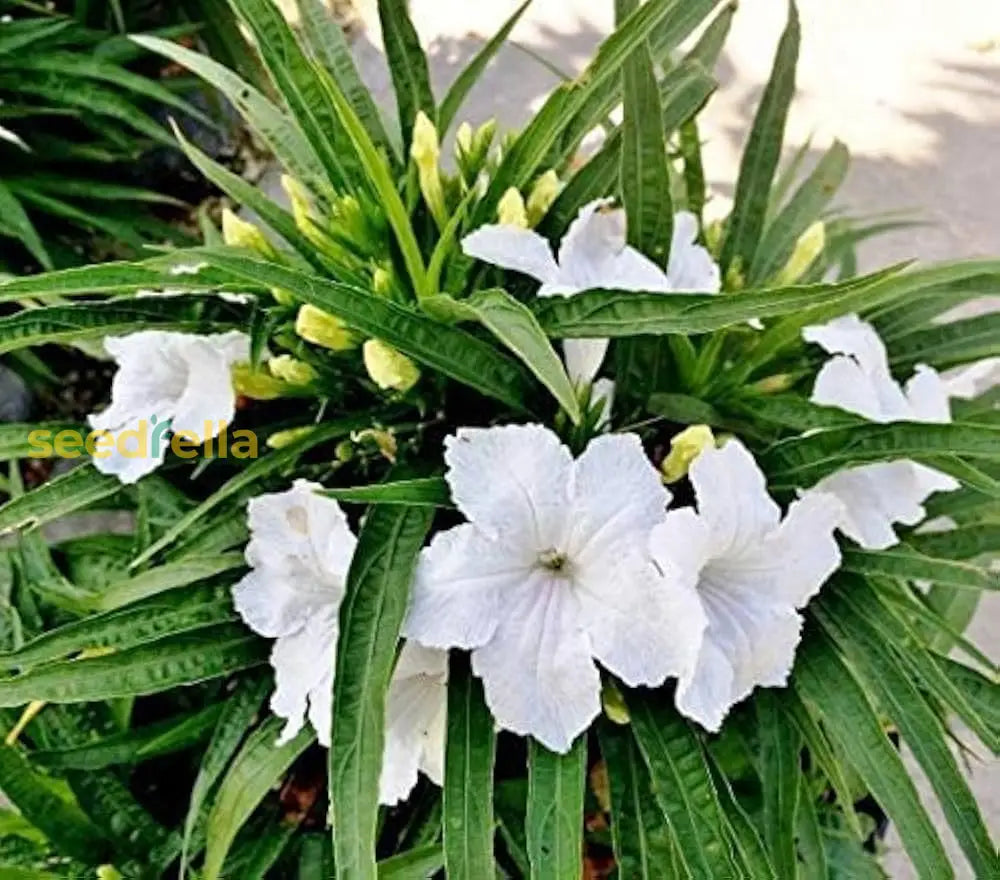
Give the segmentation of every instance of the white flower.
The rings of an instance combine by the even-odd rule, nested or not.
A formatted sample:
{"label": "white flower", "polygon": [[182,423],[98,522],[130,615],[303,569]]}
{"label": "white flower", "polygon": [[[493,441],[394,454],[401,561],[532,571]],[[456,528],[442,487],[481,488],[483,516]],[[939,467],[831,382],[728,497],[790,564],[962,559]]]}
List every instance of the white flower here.
{"label": "white flower", "polygon": [[[135,291],[134,298],[148,298],[173,297],[187,294],[193,292],[186,289],[165,288],[160,290],[154,289],[140,289]],[[247,304],[253,301],[253,295],[248,293],[235,293],[220,291],[215,294],[222,300],[238,304]],[[175,275],[182,274],[175,271],[170,272]]]}
{"label": "white flower", "polygon": [[[461,243],[467,255],[532,277],[541,282],[538,296],[571,296],[582,291],[599,288],[618,290],[664,292],[718,292],[720,285],[719,271],[706,249],[696,244],[697,222],[693,215],[683,211],[676,215],[667,273],[626,242],[625,211],[608,208],[609,200],[598,200],[584,206],[561,242],[557,261],[547,240],[535,231],[512,225],[486,225],[468,235]],[[568,372],[573,380],[582,383],[590,382],[599,370],[608,346],[608,339],[569,339],[563,343]]]}
{"label": "white flower", "polygon": [[[249,360],[250,339],[239,331],[206,336],[166,331],[142,331],[124,336],[104,339],[104,347],[120,366],[112,383],[112,402],[103,412],[88,417],[92,428],[114,434],[114,448],[94,457],[94,467],[105,473],[116,474],[123,483],[132,483],[156,469],[163,461],[167,447],[164,423],[175,433],[185,431],[201,442],[217,435],[221,423],[229,424],[235,415],[235,396],[229,371],[234,363]],[[118,448],[118,437],[123,430],[131,432],[124,444],[130,452],[123,454]]]}
{"label": "white flower", "polygon": [[942,377],[949,397],[972,400],[1000,385],[1000,357],[991,357],[977,362],[950,370]]}
{"label": "white flower", "polygon": [[472,650],[472,671],[483,679],[486,699],[500,727],[532,736],[550,748],[564,753],[600,710],[600,678],[595,659],[630,686],[660,684],[668,675],[690,673],[705,622],[693,590],[659,575],[648,552],[649,530],[664,519],[668,495],[635,435],[609,435],[594,440],[576,461],[554,433],[536,424],[483,429],[464,427],[446,441],[447,478],[455,503],[470,522],[437,534],[418,563],[405,634],[420,643],[439,648],[458,647]]}
{"label": "white flower", "polygon": [[[803,339],[816,343],[835,356],[828,360],[818,375],[811,398],[814,403],[837,407],[880,423],[907,421],[942,423],[951,422],[947,389],[937,371],[920,364],[903,389],[892,377],[884,344],[873,327],[854,315],[847,315],[823,325],[803,328]],[[833,494],[843,501],[844,513],[838,528],[866,549],[884,549],[899,542],[892,524],[916,525],[927,515],[922,503],[934,492],[956,490],[960,484],[952,477],[915,462],[904,460],[860,466],[835,473],[818,482],[813,490]]]}
{"label": "white flower", "polygon": [[[252,569],[233,589],[234,607],[248,626],[262,636],[275,639],[270,661],[275,673],[275,688],[270,705],[275,714],[287,721],[278,743],[288,742],[304,727],[306,714],[322,745],[329,747],[332,728],[332,694],[336,648],[339,633],[338,616],[356,540],[338,503],[317,493],[323,486],[300,479],[288,491],[260,496],[249,502],[250,539],[245,556]],[[402,649],[388,694],[386,741],[379,800],[392,804],[406,797],[416,781],[418,768],[439,783],[442,776],[448,654],[407,643]]]}
{"label": "white flower", "polygon": [[654,529],[650,541],[654,558],[663,569],[678,571],[694,585],[709,621],[694,668],[680,675],[675,699],[679,711],[712,731],[717,731],[730,708],[758,686],[776,687],[785,685],[801,635],[801,609],[840,564],[840,553],[833,534],[841,509],[836,498],[816,492],[793,503],[782,521],[780,509],[768,495],[764,476],[748,451],[735,439],[718,449],[709,447],[691,465],[690,476],[699,507],[669,511],[665,522]]}

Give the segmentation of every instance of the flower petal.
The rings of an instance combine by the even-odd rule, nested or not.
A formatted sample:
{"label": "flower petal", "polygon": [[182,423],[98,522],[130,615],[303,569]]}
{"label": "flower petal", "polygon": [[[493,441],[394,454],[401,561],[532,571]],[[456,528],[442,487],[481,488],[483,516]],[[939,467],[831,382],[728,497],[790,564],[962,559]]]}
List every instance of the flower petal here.
{"label": "flower petal", "polygon": [[699,512],[706,522],[711,537],[712,551],[715,556],[736,552],[755,544],[778,525],[781,511],[767,492],[765,477],[749,452],[738,440],[732,439],[720,448],[708,448],[699,455],[691,465],[689,475],[696,494]]}
{"label": "flower petal", "polygon": [[877,332],[872,325],[862,320],[855,314],[848,314],[821,325],[811,325],[802,329],[802,336],[805,341],[819,345],[830,354],[848,356],[857,361],[866,372],[889,374],[888,359],[885,346]]}
{"label": "flower petal", "polygon": [[467,518],[489,537],[499,536],[513,547],[523,548],[526,559],[535,557],[539,551],[555,546],[560,535],[567,508],[572,458],[568,450],[553,432],[539,425],[510,425],[485,429],[461,428],[445,441],[446,476],[454,501]]}
{"label": "flower petal", "polygon": [[551,750],[564,754],[600,711],[600,680],[598,671],[591,658],[590,642],[580,626],[580,609],[565,579],[536,572],[530,580],[504,593],[504,612],[492,640],[472,653],[472,671],[483,679],[486,700],[499,727],[524,735],[530,735]]}
{"label": "flower petal", "polygon": [[719,292],[721,285],[720,271],[707,248],[697,244],[698,222],[694,214],[685,211],[675,213],[671,247],[667,270],[667,277],[672,290],[682,292]]}
{"label": "flower petal", "polygon": [[927,516],[922,503],[935,491],[949,491],[958,485],[949,477],[905,460],[866,465],[840,471],[821,480],[809,491],[834,494],[843,504],[843,514],[838,526],[839,530],[866,549],[885,549],[899,543],[892,524],[916,525]]}
{"label": "flower petal", "polygon": [[301,629],[277,639],[272,650],[270,661],[275,673],[275,689],[270,702],[272,711],[287,722],[278,743],[288,742],[302,729],[307,709],[312,724],[322,745],[329,747],[332,727],[331,709],[334,662],[338,632],[336,610],[332,609],[329,613],[316,615]]}
{"label": "flower petal", "polygon": [[791,608],[802,608],[840,565],[841,555],[833,533],[843,514],[843,506],[836,496],[813,491],[792,504],[785,519],[778,528],[736,554],[709,562],[710,579],[752,602],[758,600],[786,604]]}
{"label": "flower petal", "polygon": [[596,338],[592,339],[567,339],[562,343],[567,372],[571,381],[578,385],[582,385],[591,382],[600,370],[608,348],[610,340],[605,338]]}
{"label": "flower petal", "polygon": [[1000,357],[992,357],[948,371],[943,378],[949,398],[973,399],[990,390],[1000,384]]}
{"label": "flower petal", "polygon": [[220,433],[220,428],[230,424],[234,418],[236,397],[231,378],[231,368],[234,362],[249,359],[249,337],[241,332],[202,337],[192,336],[176,345],[178,354],[183,359],[186,369],[184,390],[176,402],[172,425],[173,433],[190,432],[202,442]]}
{"label": "flower petal", "polygon": [[321,485],[298,479],[286,492],[266,494],[251,500],[248,506],[248,520],[252,536],[245,553],[252,569],[233,589],[234,605],[246,624],[263,636],[273,637],[287,635],[304,626],[309,619],[329,608],[336,612],[342,599],[348,568],[357,542],[337,501],[317,494]]}
{"label": "flower petal", "polygon": [[592,385],[590,401],[591,407],[602,406],[595,427],[598,431],[610,427],[615,397],[615,382],[605,378],[594,381]]}
{"label": "flower petal", "polygon": [[381,803],[391,805],[404,800],[417,782],[418,770],[423,770],[437,785],[443,782],[443,769],[447,702],[448,652],[425,648],[408,640],[401,650],[387,696],[385,746],[379,785]]}
{"label": "flower petal", "polygon": [[615,434],[594,438],[573,466],[572,509],[563,513],[569,519],[570,539],[567,548],[569,555],[584,564],[600,558],[615,559],[612,547],[623,542],[646,550],[649,531],[663,520],[671,497],[645,453],[637,434]]}
{"label": "flower petal", "polygon": [[675,698],[678,711],[697,721],[708,731],[717,732],[731,707],[749,695],[755,686],[783,686],[792,667],[796,648],[801,637],[801,616],[790,609],[766,603],[745,604],[727,592],[703,591],[702,595],[709,621],[694,673],[679,679]]}
{"label": "flower petal", "polygon": [[912,418],[912,409],[902,390],[888,372],[869,373],[857,361],[845,356],[837,356],[826,362],[818,374],[810,400],[814,403],[825,406],[833,406],[880,423]]}
{"label": "flower petal", "polygon": [[[111,434],[114,444],[108,449],[101,449],[92,458],[95,468],[102,473],[116,475],[123,484],[132,484],[158,468],[164,461],[169,442],[163,430],[157,432],[157,418],[145,416],[118,425]],[[92,417],[91,425],[97,430],[109,430],[95,425]]]}
{"label": "flower petal", "polygon": [[912,416],[915,420],[932,423],[951,423],[951,415],[948,391],[945,383],[938,372],[929,366],[918,364],[913,375],[906,384],[905,393],[912,411]]}
{"label": "flower petal", "polygon": [[405,635],[427,646],[439,648],[459,647],[468,649],[484,644],[493,636],[500,614],[500,599],[528,577],[530,564],[516,562],[507,546],[484,536],[473,524],[464,524],[435,535],[429,546],[422,551],[415,574],[408,613],[403,629]]}
{"label": "flower petal", "polygon": [[485,225],[462,239],[462,249],[466,255],[503,268],[531,276],[541,282],[555,282],[558,277],[558,268],[547,240],[534,231],[510,225]]}

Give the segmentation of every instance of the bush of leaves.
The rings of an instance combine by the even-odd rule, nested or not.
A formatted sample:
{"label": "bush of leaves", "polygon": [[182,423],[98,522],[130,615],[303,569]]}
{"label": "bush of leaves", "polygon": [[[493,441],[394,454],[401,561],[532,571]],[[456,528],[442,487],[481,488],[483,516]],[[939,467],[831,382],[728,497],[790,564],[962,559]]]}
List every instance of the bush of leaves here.
{"label": "bush of leaves", "polygon": [[[1000,546],[1000,425],[992,383],[999,336],[993,316],[942,323],[940,315],[1000,285],[1000,261],[905,265],[858,276],[852,246],[871,230],[828,212],[848,159],[837,143],[812,167],[778,168],[800,37],[794,3],[748,137],[730,214],[708,223],[697,116],[717,85],[712,72],[735,10],[710,0],[619,2],[619,25],[580,76],[559,86],[520,133],[457,125],[464,98],[525,9],[521,8],[441,97],[431,90],[426,61],[402,0],[378,3],[400,122],[386,120],[360,81],[341,32],[308,0],[296,35],[270,0],[232,0],[274,86],[274,100],[211,59],[164,39],[136,38],[221,89],[284,166],[288,210],[181,140],[192,162],[262,225],[226,215],[223,231],[204,246],[0,283],[0,299],[35,298],[42,307],[0,319],[0,351],[102,338],[118,366],[108,406],[89,420],[106,435],[163,436],[165,426],[189,443],[181,454],[129,456],[110,449],[26,492],[18,463],[32,453],[31,431],[82,427],[11,425],[0,431],[0,453],[10,464],[3,571],[0,786],[17,810],[4,813],[0,863],[36,876],[325,877],[567,878],[874,877],[885,818],[895,825],[920,877],[939,880],[955,872],[900,751],[901,743],[927,775],[948,825],[978,877],[998,876],[997,854],[953,747],[952,724],[980,757],[997,751],[1000,717],[995,667],[962,633],[980,595],[998,586],[990,564]],[[220,421],[257,438],[257,457],[221,453]],[[120,510],[117,533],[80,534],[95,511]],[[440,142],[455,129],[455,162],[441,158]],[[581,142],[600,127],[600,145],[581,160]],[[707,20],[692,49],[677,48]]]}

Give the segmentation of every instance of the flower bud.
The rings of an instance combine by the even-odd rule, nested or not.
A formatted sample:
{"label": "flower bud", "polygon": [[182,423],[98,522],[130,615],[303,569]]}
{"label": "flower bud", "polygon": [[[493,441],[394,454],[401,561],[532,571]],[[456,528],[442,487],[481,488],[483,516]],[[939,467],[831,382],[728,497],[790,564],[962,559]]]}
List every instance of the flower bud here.
{"label": "flower bud", "polygon": [[394,465],[397,459],[398,445],[394,435],[391,430],[375,428],[370,428],[352,433],[351,440],[358,446],[370,441],[378,449],[380,454]]}
{"label": "flower bud", "polygon": [[715,445],[715,438],[710,428],[706,425],[695,425],[687,428],[676,435],[671,440],[671,450],[669,454],[664,460],[661,466],[663,478],[666,483],[674,483],[686,476],[692,463],[704,449]]}
{"label": "flower bud", "polygon": [[383,297],[388,297],[392,291],[393,283],[393,276],[391,270],[383,266],[379,266],[374,269],[372,276],[372,284],[374,293]]}
{"label": "flower bud", "polygon": [[779,285],[793,284],[801,279],[806,273],[813,263],[822,253],[825,247],[825,224],[821,221],[816,221],[798,238],[794,251],[784,267],[779,273],[776,280]]}
{"label": "flower bud", "polygon": [[314,368],[308,364],[294,358],[290,355],[284,354],[272,358],[267,362],[269,370],[273,376],[291,385],[303,386],[311,384],[318,376]]}
{"label": "flower bud", "polygon": [[371,379],[383,390],[395,390],[404,393],[412,388],[420,378],[420,370],[412,360],[391,346],[377,339],[370,339],[363,344],[363,357],[365,366]]}
{"label": "flower bud", "polygon": [[293,217],[296,225],[300,232],[315,246],[319,249],[325,251],[327,244],[327,238],[313,219],[312,214],[312,201],[310,195],[304,186],[296,179],[287,174],[281,176],[281,185],[291,204]]}
{"label": "flower bud", "polygon": [[527,202],[527,217],[528,225],[532,227],[536,226],[546,214],[560,192],[560,182],[555,169],[549,169],[535,183],[529,195]]}
{"label": "flower bud", "polygon": [[423,111],[419,111],[415,120],[410,154],[417,167],[420,187],[426,203],[438,226],[442,228],[447,224],[447,212],[439,168],[440,147],[437,130],[433,123]]}
{"label": "flower bud", "polygon": [[456,132],[455,142],[457,148],[461,154],[467,155],[471,152],[473,145],[473,129],[469,123],[466,121],[460,124]]}
{"label": "flower bud", "polygon": [[511,187],[504,194],[498,203],[497,212],[498,220],[501,225],[528,228],[528,216],[522,195],[516,188]]}
{"label": "flower bud", "polygon": [[277,255],[274,247],[258,227],[251,223],[240,218],[228,208],[224,208],[222,214],[222,231],[224,242],[228,245],[254,251],[266,257],[273,257]]}
{"label": "flower bud", "polygon": [[313,432],[313,426],[305,426],[275,432],[267,438],[266,445],[272,449],[280,449],[290,445],[299,439]]}
{"label": "flower bud", "polygon": [[325,348],[336,351],[343,351],[356,348],[358,344],[357,336],[342,320],[308,303],[299,308],[295,324],[295,331],[302,339]]}
{"label": "flower bud", "polygon": [[287,395],[291,389],[289,385],[265,370],[252,368],[249,363],[241,363],[233,366],[231,371],[233,387],[237,394],[255,400],[274,400]]}

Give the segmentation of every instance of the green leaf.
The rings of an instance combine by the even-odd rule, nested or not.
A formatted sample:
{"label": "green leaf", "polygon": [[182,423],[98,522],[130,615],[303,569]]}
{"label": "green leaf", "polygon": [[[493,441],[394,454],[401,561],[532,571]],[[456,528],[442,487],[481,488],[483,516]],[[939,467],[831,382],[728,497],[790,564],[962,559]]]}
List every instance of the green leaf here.
{"label": "green leaf", "polygon": [[320,192],[324,191],[325,172],[319,158],[296,124],[264,95],[233,72],[212,59],[170,41],[150,36],[131,36],[132,40],[144,48],[166,57],[190,70],[221,92],[233,105],[281,163],[295,176],[308,186]]}
{"label": "green leaf", "polygon": [[933,557],[964,560],[973,558],[986,554],[1000,554],[1000,523],[985,523],[966,526],[953,530],[941,532],[930,532],[910,535],[905,539],[907,544],[919,552]]}
{"label": "green leaf", "polygon": [[386,131],[381,114],[367,87],[360,77],[342,26],[335,19],[326,3],[316,0],[296,0],[300,16],[301,36],[308,51],[331,75],[349,101],[376,146],[384,149],[390,156],[399,151]]}
{"label": "green leaf", "polygon": [[185,818],[181,856],[181,880],[183,880],[192,846],[192,839],[207,797],[214,784],[222,775],[256,717],[263,701],[272,684],[271,676],[256,678],[243,678],[225,702],[210,742],[202,758],[191,792],[188,810]]}
{"label": "green leaf", "polygon": [[63,659],[88,649],[113,649],[120,651],[183,633],[231,621],[236,619],[228,589],[220,587],[197,587],[163,595],[129,607],[104,614],[94,615],[50,629],[16,650],[0,654],[0,670],[24,670],[50,661]]}
{"label": "green leaf", "polygon": [[791,489],[810,486],[829,474],[847,467],[874,462],[907,458],[917,460],[937,454],[949,454],[986,459],[1000,459],[1000,428],[973,425],[913,423],[898,422],[884,425],[871,425],[823,431],[778,443],[762,457],[762,466],[769,476],[769,484],[775,489]]}
{"label": "green leaf", "polygon": [[200,333],[225,332],[241,325],[240,308],[211,295],[187,295],[170,297],[153,297],[125,302],[119,300],[95,301],[71,305],[57,305],[24,310],[0,319],[0,354],[35,345],[77,342],[151,329],[172,330]]}
{"label": "green leaf", "polygon": [[843,550],[843,570],[865,575],[885,576],[910,580],[928,580],[934,583],[965,590],[986,591],[1000,590],[1000,575],[983,568],[960,562],[930,557],[904,546],[897,546],[876,552],[850,548]]}
{"label": "green leaf", "polygon": [[[130,567],[135,568],[147,562],[190,530],[192,526],[224,502],[242,494],[257,483],[293,465],[301,455],[319,444],[348,435],[352,432],[369,426],[373,417],[369,415],[322,423],[306,434],[285,447],[260,458],[225,483],[210,496],[178,520],[134,559]],[[0,508],[0,520],[3,512]]]}
{"label": "green leaf", "polygon": [[774,276],[783,267],[794,251],[797,240],[820,215],[824,208],[840,187],[846,175],[849,164],[849,152],[841,142],[836,141],[820,161],[812,173],[800,186],[786,206],[782,208],[768,226],[750,266],[747,280],[750,285],[756,285]]}
{"label": "green leaf", "polygon": [[21,754],[12,746],[0,745],[0,784],[5,796],[31,824],[42,832],[59,850],[60,854],[74,858],[90,865],[101,864],[111,855],[109,843],[99,829],[93,825],[77,804],[66,800],[57,792],[49,778],[35,772]]}
{"label": "green leaf", "polygon": [[826,721],[826,731],[846,756],[872,794],[894,823],[920,877],[935,880],[954,876],[945,852],[932,823],[921,805],[916,789],[898,753],[886,735],[878,716],[867,695],[826,638],[813,628],[807,631],[798,654],[793,680],[795,689],[816,713]]}
{"label": "green leaf", "polygon": [[252,278],[293,292],[296,297],[340,318],[364,335],[380,339],[418,361],[514,408],[523,409],[532,395],[530,378],[520,366],[481,340],[457,328],[447,326],[393,302],[376,297],[363,290],[285,268],[265,261],[213,251],[205,257],[214,265],[241,277]]}
{"label": "green leaf", "polygon": [[155,595],[213,577],[245,566],[245,561],[242,552],[203,556],[192,556],[144,571],[127,580],[114,583],[99,593],[89,605],[95,611],[109,611]]}
{"label": "green leaf", "polygon": [[601,749],[608,771],[610,795],[610,810],[615,859],[621,877],[631,880],[658,880],[682,876],[677,864],[679,856],[671,827],[657,808],[651,781],[632,733],[628,728],[603,723],[599,729]]}
{"label": "green leaf", "polygon": [[729,842],[733,832],[724,814],[698,738],[688,725],[665,700],[662,694],[637,691],[629,697],[629,706],[634,733],[652,780],[653,792],[665,819],[672,829],[683,864],[692,880],[712,880],[716,878],[744,876]]}
{"label": "green leaf", "polygon": [[784,707],[778,691],[770,689],[761,689],[756,695],[755,701],[759,747],[759,769],[763,799],[763,830],[766,844],[778,878],[796,877],[795,834],[802,769],[800,763],[801,737]]}
{"label": "green leaf", "polygon": [[525,825],[531,880],[579,880],[583,853],[584,798],[587,754],[587,738],[586,734],[579,736],[566,754],[558,754],[550,751],[532,738],[528,743],[528,791]]}
{"label": "green leaf", "polygon": [[737,7],[735,0],[731,0],[705,29],[698,41],[686,58],[700,62],[709,71],[713,70],[721,54],[729,34]]}
{"label": "green leaf", "polygon": [[206,825],[206,853],[202,876],[207,880],[218,880],[224,862],[237,833],[267,794],[314,739],[311,728],[306,727],[284,745],[275,745],[285,721],[272,715],[250,735],[223,779],[216,794]]}
{"label": "green leaf", "polygon": [[881,273],[840,283],[793,286],[742,293],[738,295],[706,294],[649,293],[606,290],[594,290],[567,297],[550,297],[533,301],[531,306],[543,328],[549,335],[558,338],[619,337],[674,334],[689,335],[710,332],[758,318],[765,318],[796,313],[811,306],[847,299],[860,290],[869,289],[884,279],[885,275]]}
{"label": "green leaf", "polygon": [[432,507],[454,507],[447,482],[441,477],[429,477],[401,480],[364,486],[327,489],[322,494],[342,502],[370,504],[376,503]]}
{"label": "green leaf", "polygon": [[923,363],[941,370],[983,359],[1000,356],[1000,313],[993,313],[924,328],[894,339],[892,343],[890,361],[894,370],[903,370]]}
{"label": "green leaf", "polygon": [[408,149],[412,139],[412,131],[417,112],[423,110],[433,123],[437,114],[426,57],[410,17],[407,0],[378,0],[378,9],[385,51],[396,96],[404,149]]}
{"label": "green leaf", "polygon": [[428,844],[380,861],[377,866],[377,880],[425,880],[434,876],[444,865],[445,857],[440,844]]}
{"label": "green leaf", "polygon": [[438,130],[441,137],[445,135],[468,94],[497,53],[504,45],[509,35],[533,0],[525,0],[522,4],[515,10],[498,31],[476,54],[459,74],[449,88],[438,110]]}
{"label": "green leaf", "polygon": [[971,667],[946,657],[937,657],[936,661],[944,673],[975,707],[994,731],[1000,731],[1000,685],[995,679],[990,679]]}
{"label": "green leaf", "polygon": [[582,416],[575,389],[568,376],[561,360],[530,309],[500,288],[475,292],[468,300],[455,300],[444,295],[436,296],[425,302],[425,308],[432,312],[436,309],[477,320],[521,360],[553,395],[567,413],[574,425],[579,425]]}
{"label": "green leaf", "polygon": [[46,269],[53,269],[53,263],[38,232],[32,223],[19,199],[15,196],[7,186],[0,182],[0,215],[3,219],[0,225],[0,233],[6,232],[21,241],[30,254]]}
{"label": "green leaf", "polygon": [[12,423],[0,425],[0,461],[7,461],[38,456],[44,447],[44,443],[32,441],[31,435],[36,434],[40,442],[41,437],[53,438],[57,434],[63,431],[86,432],[84,426],[73,422],[42,422],[40,423]]}
{"label": "green leaf", "polygon": [[856,613],[851,606],[832,595],[813,609],[822,625],[843,651],[863,686],[873,694],[898,726],[901,734],[932,785],[948,821],[977,876],[1000,876],[1000,861],[973,796],[947,743],[945,728],[894,655],[892,648],[884,643],[878,631],[873,629],[864,616]]}
{"label": "green leaf", "polygon": [[659,92],[654,73],[653,62],[648,45],[641,45],[623,66],[624,111],[620,173],[620,184],[627,221],[627,242],[664,269],[668,261],[673,224],[670,171],[665,145]]}
{"label": "green leaf", "polygon": [[733,211],[729,219],[720,261],[724,275],[732,265],[744,273],[753,264],[763,231],[772,185],[780,158],[787,115],[795,89],[795,75],[800,43],[800,29],[798,13],[794,0],[790,0],[787,24],[779,43],[772,72],[759,105],[743,155],[735,191]]}
{"label": "green leaf", "polygon": [[267,647],[240,625],[223,624],[171,637],[106,655],[55,663],[33,669],[16,676],[0,680],[0,707],[20,706],[37,700],[55,703],[76,703],[152,694],[228,675],[266,662]]}
{"label": "green leaf", "polygon": [[448,690],[448,726],[445,765],[443,827],[446,876],[458,880],[474,880],[496,876],[494,855],[493,776],[496,751],[496,734],[492,717],[486,706],[481,683],[472,673],[466,655],[452,654]]}
{"label": "green leaf", "polygon": [[728,402],[727,409],[734,410],[744,417],[800,432],[812,431],[821,428],[836,428],[860,426],[869,423],[866,419],[834,406],[821,406],[795,394],[762,394],[750,392]]}
{"label": "green leaf", "polygon": [[[640,7],[600,46],[595,57],[579,77],[556,88],[502,159],[488,190],[472,217],[473,227],[490,221],[500,199],[510,186],[524,186],[551,156],[552,151],[572,122],[583,137],[606,114],[605,106],[616,103],[616,90],[608,90],[609,83],[613,83],[631,54],[642,46],[652,32],[672,16],[677,16],[678,26],[670,29],[669,36],[679,40],[696,25],[717,0],[652,0]],[[580,121],[573,118],[592,103],[592,110]],[[568,138],[565,151],[570,153],[575,149],[574,138]]]}
{"label": "green leaf", "polygon": [[0,508],[0,533],[37,527],[108,498],[122,490],[122,485],[116,476],[101,474],[88,464],[76,468],[43,484],[39,488],[18,497],[13,498]]}
{"label": "green leaf", "polygon": [[249,183],[241,176],[232,172],[206,155],[186,139],[180,129],[175,124],[174,132],[186,156],[205,177],[231,198],[258,214],[266,224],[317,270],[322,271],[324,267],[316,249],[299,230],[290,214],[266,196],[260,188]]}
{"label": "green leaf", "polygon": [[336,870],[339,878],[374,880],[377,875],[375,857],[378,816],[379,781],[385,737],[385,701],[415,565],[434,513],[426,508],[375,505],[366,515],[349,571],[341,612],[333,695],[333,716],[338,720],[333,729],[329,760],[329,780]]}
{"label": "green leaf", "polygon": [[103,737],[89,744],[55,750],[39,750],[30,754],[33,763],[49,768],[93,771],[120,764],[134,764],[189,748],[205,739],[215,727],[223,707],[219,705],[211,705],[196,712]]}

